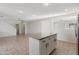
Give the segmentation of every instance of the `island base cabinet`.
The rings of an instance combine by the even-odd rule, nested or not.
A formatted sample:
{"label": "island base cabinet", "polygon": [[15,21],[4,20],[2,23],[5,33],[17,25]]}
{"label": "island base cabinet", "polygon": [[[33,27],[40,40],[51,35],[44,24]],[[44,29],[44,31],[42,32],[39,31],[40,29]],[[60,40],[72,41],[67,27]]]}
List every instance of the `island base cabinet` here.
{"label": "island base cabinet", "polygon": [[57,38],[53,37],[51,38],[49,37],[47,38],[46,38],[40,41],[43,41],[40,43],[41,47],[40,45],[41,49],[40,47],[41,53],[39,54],[45,55],[49,55],[56,47],[56,40],[55,39]]}
{"label": "island base cabinet", "polygon": [[48,38],[47,42],[48,40],[47,46],[46,50],[47,48],[47,54],[50,54],[52,50],[51,47],[52,49],[52,42],[50,38]]}
{"label": "island base cabinet", "polygon": [[40,48],[39,44],[39,40],[35,39],[36,38],[29,37],[29,55],[40,55],[40,53],[39,46]]}
{"label": "island base cabinet", "polygon": [[47,53],[46,44],[42,44],[40,47],[40,54],[42,55],[46,55]]}
{"label": "island base cabinet", "polygon": [[49,36],[42,39],[39,39],[29,38],[29,54],[32,55],[49,55],[56,47],[56,35],[52,36],[54,35],[50,36]]}

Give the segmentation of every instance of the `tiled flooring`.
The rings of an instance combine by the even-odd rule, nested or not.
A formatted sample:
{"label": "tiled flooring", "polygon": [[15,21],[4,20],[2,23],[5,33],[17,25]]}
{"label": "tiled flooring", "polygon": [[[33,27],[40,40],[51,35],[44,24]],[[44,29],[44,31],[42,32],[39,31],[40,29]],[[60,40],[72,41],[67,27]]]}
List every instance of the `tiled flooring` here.
{"label": "tiled flooring", "polygon": [[[14,37],[10,37],[0,38],[0,55],[28,55],[28,40],[26,36],[22,35]],[[77,45],[75,44],[65,42],[61,41],[57,41],[57,47],[56,52],[55,50],[53,54],[52,52],[52,55],[76,55],[77,53]]]}
{"label": "tiled flooring", "polygon": [[10,37],[0,38],[0,55],[26,55],[27,54],[26,50],[27,52],[26,46],[27,48],[27,40],[25,36],[23,35],[18,36]]}
{"label": "tiled flooring", "polygon": [[62,41],[57,41],[57,46],[56,50],[51,54],[53,55],[77,55],[77,44],[70,43]]}

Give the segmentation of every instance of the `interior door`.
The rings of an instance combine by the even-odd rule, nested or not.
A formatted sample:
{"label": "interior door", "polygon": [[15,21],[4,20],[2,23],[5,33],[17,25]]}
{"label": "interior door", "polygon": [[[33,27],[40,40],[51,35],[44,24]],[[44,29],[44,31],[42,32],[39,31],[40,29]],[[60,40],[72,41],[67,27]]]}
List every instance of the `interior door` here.
{"label": "interior door", "polygon": [[25,24],[22,24],[22,34],[25,35]]}
{"label": "interior door", "polygon": [[21,34],[19,32],[19,24],[16,24],[16,35],[17,35]]}

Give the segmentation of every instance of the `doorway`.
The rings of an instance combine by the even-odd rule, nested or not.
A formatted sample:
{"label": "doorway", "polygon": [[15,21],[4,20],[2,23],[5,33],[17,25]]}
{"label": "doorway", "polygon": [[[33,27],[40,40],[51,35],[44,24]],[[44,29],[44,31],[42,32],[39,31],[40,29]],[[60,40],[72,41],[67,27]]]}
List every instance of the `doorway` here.
{"label": "doorway", "polygon": [[20,24],[16,24],[16,35],[25,35],[25,24],[21,23]]}

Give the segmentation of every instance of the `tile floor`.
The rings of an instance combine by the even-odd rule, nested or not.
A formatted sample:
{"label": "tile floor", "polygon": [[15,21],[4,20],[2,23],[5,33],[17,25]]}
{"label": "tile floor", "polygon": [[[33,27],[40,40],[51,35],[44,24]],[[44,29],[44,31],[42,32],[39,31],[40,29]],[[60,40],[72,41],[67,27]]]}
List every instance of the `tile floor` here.
{"label": "tile floor", "polygon": [[26,50],[27,52],[26,46],[27,48],[27,40],[25,36],[23,35],[19,35],[21,36],[16,36],[10,37],[0,38],[0,55],[26,55],[27,54]]}
{"label": "tile floor", "polygon": [[[18,36],[16,36],[10,37],[0,38],[0,55],[28,55],[28,40],[26,36],[22,35]],[[76,55],[77,53],[77,45],[75,44],[65,42],[61,41],[57,41],[57,49],[51,54],[54,55]]]}
{"label": "tile floor", "polygon": [[56,50],[51,54],[53,55],[77,55],[77,44],[65,42],[63,41],[57,41],[57,46]]}

